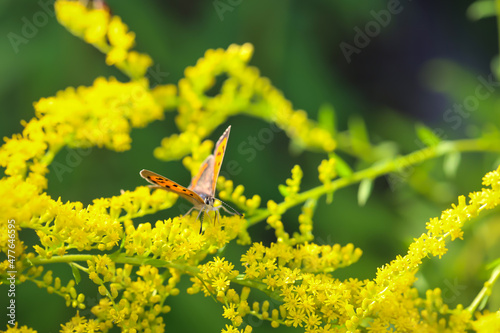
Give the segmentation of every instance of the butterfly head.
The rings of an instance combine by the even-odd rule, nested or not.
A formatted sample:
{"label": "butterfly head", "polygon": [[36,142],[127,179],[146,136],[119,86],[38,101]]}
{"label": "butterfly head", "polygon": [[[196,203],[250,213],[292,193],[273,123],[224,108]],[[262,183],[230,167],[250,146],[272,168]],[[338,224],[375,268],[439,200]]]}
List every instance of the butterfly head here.
{"label": "butterfly head", "polygon": [[207,196],[203,198],[206,209],[212,211],[217,211],[221,208],[224,208],[225,203],[221,200],[216,198],[213,196]]}
{"label": "butterfly head", "polygon": [[212,207],[214,207],[215,199],[213,196],[207,196],[204,200],[205,205]]}

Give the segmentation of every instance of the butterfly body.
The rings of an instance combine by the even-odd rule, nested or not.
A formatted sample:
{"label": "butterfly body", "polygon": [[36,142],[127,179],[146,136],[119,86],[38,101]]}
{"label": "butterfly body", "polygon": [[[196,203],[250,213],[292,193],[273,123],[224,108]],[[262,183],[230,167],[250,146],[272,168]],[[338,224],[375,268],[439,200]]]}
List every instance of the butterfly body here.
{"label": "butterfly body", "polygon": [[198,216],[204,212],[215,211],[218,213],[218,209],[221,207],[226,211],[232,214],[236,213],[241,216],[241,214],[233,209],[234,213],[228,211],[224,206],[226,204],[221,201],[221,205],[216,207],[215,205],[215,194],[216,182],[219,174],[229,135],[231,126],[229,126],[217,142],[213,154],[208,156],[201,165],[199,171],[192,179],[190,184],[187,188],[167,178],[148,170],[141,170],[140,175],[153,185],[150,187],[167,190],[175,193],[192,203],[193,207],[187,214],[193,209],[200,210]]}

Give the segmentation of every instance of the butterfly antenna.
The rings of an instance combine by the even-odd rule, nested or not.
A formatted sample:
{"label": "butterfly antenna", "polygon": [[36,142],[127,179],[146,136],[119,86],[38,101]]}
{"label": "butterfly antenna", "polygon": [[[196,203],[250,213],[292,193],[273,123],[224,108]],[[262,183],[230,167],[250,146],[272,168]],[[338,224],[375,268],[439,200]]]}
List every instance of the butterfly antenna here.
{"label": "butterfly antenna", "polygon": [[[242,214],[227,204],[221,200],[218,200],[221,202],[222,206],[221,206],[224,210],[230,214],[235,215],[243,216]],[[230,210],[227,209],[229,208]]]}

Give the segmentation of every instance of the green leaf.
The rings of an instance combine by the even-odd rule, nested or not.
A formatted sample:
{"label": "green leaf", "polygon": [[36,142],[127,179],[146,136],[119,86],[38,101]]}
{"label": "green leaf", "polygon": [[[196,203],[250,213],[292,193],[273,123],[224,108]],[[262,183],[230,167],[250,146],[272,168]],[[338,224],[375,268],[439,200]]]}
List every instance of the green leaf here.
{"label": "green leaf", "polygon": [[326,202],[327,204],[331,204],[333,200],[333,192],[330,192],[326,194]]}
{"label": "green leaf", "polygon": [[499,258],[495,259],[495,260],[491,262],[486,265],[486,269],[489,270],[496,268],[496,266],[500,266],[500,258]]}
{"label": "green leaf", "polygon": [[351,117],[348,123],[349,131],[352,141],[352,147],[354,151],[360,154],[367,151],[370,147],[369,136],[367,130],[366,125],[362,117]]}
{"label": "green leaf", "polygon": [[288,187],[285,185],[281,184],[280,183],[278,187],[279,191],[283,197],[286,197],[290,195],[289,190],[288,192]]}
{"label": "green leaf", "polygon": [[421,142],[425,145],[429,147],[435,146],[440,143],[441,139],[435,134],[433,130],[423,124],[419,123],[420,124],[416,124],[416,133]]}
{"label": "green leaf", "polygon": [[81,277],[80,272],[77,266],[72,263],[70,263],[71,269],[72,269],[72,273],[76,283],[77,285],[81,281]]}
{"label": "green leaf", "polygon": [[222,256],[224,256],[225,251],[226,253],[227,246],[226,246],[227,244],[223,246],[217,250],[217,255]]}
{"label": "green leaf", "polygon": [[494,169],[495,168],[497,167],[500,166],[500,157],[496,159],[495,160],[492,164]]}
{"label": "green leaf", "polygon": [[450,178],[454,178],[456,175],[457,170],[461,160],[461,153],[459,152],[452,152],[444,156],[444,160],[443,167],[445,175]]}
{"label": "green leaf", "polygon": [[336,135],[336,114],[334,108],[331,104],[327,103],[323,103],[320,107],[318,111],[318,121],[319,127],[323,128],[324,129],[334,136]]}
{"label": "green leaf", "polygon": [[350,118],[348,124],[349,130],[351,134],[351,136],[357,140],[362,142],[369,143],[369,136],[366,127],[365,121],[361,117],[357,116]]}
{"label": "green leaf", "polygon": [[363,207],[366,203],[368,199],[371,194],[373,187],[373,179],[369,178],[365,179],[363,179],[360,183],[358,191],[358,204]]}
{"label": "green leaf", "polygon": [[353,172],[349,165],[342,159],[337,155],[336,154],[332,154],[333,156],[336,160],[336,164],[335,164],[338,175],[344,178],[347,177],[351,176],[353,173]]}
{"label": "green leaf", "polygon": [[496,16],[495,1],[487,0],[479,0],[481,1],[476,1],[469,6],[466,11],[467,17],[473,21],[474,21],[489,17]]}
{"label": "green leaf", "polygon": [[289,145],[289,150],[291,154],[296,156],[301,154],[307,147],[307,145],[299,138],[292,138]]}
{"label": "green leaf", "polygon": [[488,302],[490,295],[488,294],[486,294],[479,304],[477,309],[480,311],[484,310],[484,309],[486,306]]}

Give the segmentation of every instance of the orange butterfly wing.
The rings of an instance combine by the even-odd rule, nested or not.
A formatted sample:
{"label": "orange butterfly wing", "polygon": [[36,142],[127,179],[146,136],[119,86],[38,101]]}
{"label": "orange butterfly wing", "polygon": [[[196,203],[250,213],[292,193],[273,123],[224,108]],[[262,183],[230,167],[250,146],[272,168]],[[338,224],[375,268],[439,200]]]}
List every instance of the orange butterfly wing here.
{"label": "orange butterfly wing", "polygon": [[202,164],[196,176],[193,177],[190,186],[186,188],[167,178],[145,169],[141,170],[140,175],[145,179],[156,187],[164,189],[175,193],[192,203],[197,209],[201,209],[205,204],[204,198],[211,197],[215,195],[216,184],[220,171],[226,148],[231,127],[230,125],[222,135],[217,142],[213,154],[208,156]]}
{"label": "orange butterfly wing", "polygon": [[205,204],[203,199],[195,192],[176,183],[167,178],[148,170],[144,169],[140,171],[140,175],[149,182],[154,185],[158,187],[174,193],[178,195],[191,202],[195,207],[199,207]]}
{"label": "orange butterfly wing", "polygon": [[216,183],[221,167],[222,162],[227,144],[228,139],[231,126],[229,126],[219,139],[216,144],[213,154],[209,155],[201,165],[198,172],[192,179],[191,183],[188,188],[205,197],[209,196],[214,197],[215,195]]}
{"label": "orange butterfly wing", "polygon": [[229,126],[219,139],[216,144],[214,151],[214,164],[213,166],[214,170],[212,178],[211,189],[213,196],[215,193],[216,183],[219,175],[226,148],[230,132],[231,126]]}
{"label": "orange butterfly wing", "polygon": [[187,187],[200,195],[200,196],[204,197],[213,196],[212,190],[211,185],[212,187],[212,180],[214,169],[214,155],[209,155],[202,164],[196,176],[192,178],[191,184]]}

